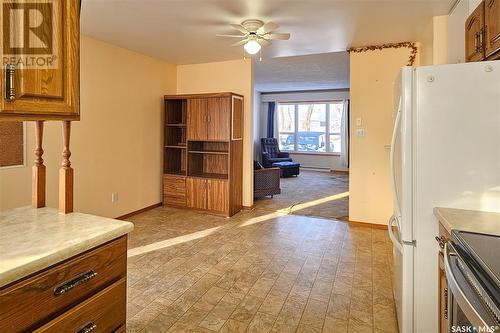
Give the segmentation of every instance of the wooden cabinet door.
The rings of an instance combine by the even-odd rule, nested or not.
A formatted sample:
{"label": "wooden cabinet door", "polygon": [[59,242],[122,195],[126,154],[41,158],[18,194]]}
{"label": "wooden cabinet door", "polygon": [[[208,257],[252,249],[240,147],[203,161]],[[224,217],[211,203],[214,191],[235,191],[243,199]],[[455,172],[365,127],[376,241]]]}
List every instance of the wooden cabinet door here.
{"label": "wooden cabinet door", "polygon": [[206,209],[207,205],[207,181],[204,179],[188,177],[186,179],[186,194],[187,206],[191,208],[200,209]]}
{"label": "wooden cabinet door", "polygon": [[485,48],[486,48],[485,52],[487,57],[498,51],[500,52],[500,0],[485,0]]}
{"label": "wooden cabinet door", "polygon": [[187,140],[207,140],[207,98],[196,98],[194,99],[188,99],[187,118]]}
{"label": "wooden cabinet door", "polygon": [[482,2],[471,14],[466,21],[465,26],[465,58],[467,62],[481,61],[484,57],[483,33],[484,25],[484,2]]}
{"label": "wooden cabinet door", "polygon": [[229,203],[228,190],[229,190],[228,181],[212,179],[207,179],[208,187],[208,210],[219,212],[224,212],[224,213],[228,212],[229,207]]}
{"label": "wooden cabinet door", "polygon": [[10,71],[3,65],[0,73],[0,85],[2,93],[0,100],[0,118],[10,118],[24,120],[46,119],[79,120],[79,30],[80,0],[57,0],[52,2],[23,2],[17,3],[3,2],[3,18],[7,18],[4,27],[10,27],[3,33],[9,36],[9,41],[2,51],[2,63],[7,57],[13,66]]}
{"label": "wooden cabinet door", "polygon": [[222,98],[208,98],[207,136],[208,140],[221,141],[228,141],[230,138],[230,127],[231,105],[231,101],[229,97]]}

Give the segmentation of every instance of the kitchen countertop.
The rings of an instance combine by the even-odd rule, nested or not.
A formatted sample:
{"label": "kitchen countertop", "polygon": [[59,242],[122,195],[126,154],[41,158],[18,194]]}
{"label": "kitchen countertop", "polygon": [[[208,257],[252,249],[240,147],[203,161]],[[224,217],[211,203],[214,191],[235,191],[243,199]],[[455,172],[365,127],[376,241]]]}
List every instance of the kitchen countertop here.
{"label": "kitchen countertop", "polygon": [[450,234],[452,230],[457,230],[488,234],[498,236],[500,236],[500,213],[457,209],[436,207],[434,209],[434,214]]}
{"label": "kitchen countertop", "polygon": [[57,209],[51,208],[44,208],[34,209],[30,207],[21,207],[0,213],[0,287],[1,287],[83,252],[124,235],[133,230],[133,223],[79,213],[59,214]]}

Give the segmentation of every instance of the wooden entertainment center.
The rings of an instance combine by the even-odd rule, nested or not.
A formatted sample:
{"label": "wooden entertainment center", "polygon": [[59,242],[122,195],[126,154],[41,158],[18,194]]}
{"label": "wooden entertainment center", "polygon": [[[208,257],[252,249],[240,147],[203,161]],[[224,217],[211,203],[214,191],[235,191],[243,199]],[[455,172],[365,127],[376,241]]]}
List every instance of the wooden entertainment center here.
{"label": "wooden entertainment center", "polygon": [[210,94],[170,95],[164,97],[164,122],[165,126],[164,143],[163,194],[163,205],[201,210],[218,215],[231,216],[241,210],[242,204],[242,169],[243,147],[243,96],[232,93],[212,93]]}

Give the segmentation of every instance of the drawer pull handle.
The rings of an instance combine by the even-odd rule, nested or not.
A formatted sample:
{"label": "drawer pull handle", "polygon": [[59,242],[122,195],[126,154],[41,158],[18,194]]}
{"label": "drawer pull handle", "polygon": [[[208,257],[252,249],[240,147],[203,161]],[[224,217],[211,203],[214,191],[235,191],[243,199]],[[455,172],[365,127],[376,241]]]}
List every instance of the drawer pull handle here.
{"label": "drawer pull handle", "polygon": [[66,282],[59,286],[54,289],[54,295],[57,296],[61,295],[78,286],[87,282],[96,276],[98,276],[96,272],[92,270],[89,271],[84,273]]}
{"label": "drawer pull handle", "polygon": [[89,333],[93,331],[97,328],[97,325],[91,322],[87,324],[75,333]]}

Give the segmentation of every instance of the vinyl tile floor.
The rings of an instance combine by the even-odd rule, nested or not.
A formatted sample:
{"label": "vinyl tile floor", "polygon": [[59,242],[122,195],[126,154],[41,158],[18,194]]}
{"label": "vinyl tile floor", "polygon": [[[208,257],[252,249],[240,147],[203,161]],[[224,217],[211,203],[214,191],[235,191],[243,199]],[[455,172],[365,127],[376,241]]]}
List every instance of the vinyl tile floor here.
{"label": "vinyl tile floor", "polygon": [[129,235],[127,332],[333,332],[397,332],[394,303],[391,286],[391,246],[385,230],[354,226],[338,220],[296,215],[287,210],[255,209],[241,212],[231,218],[224,218],[186,210],[160,207],[128,219],[135,223],[135,230]]}

